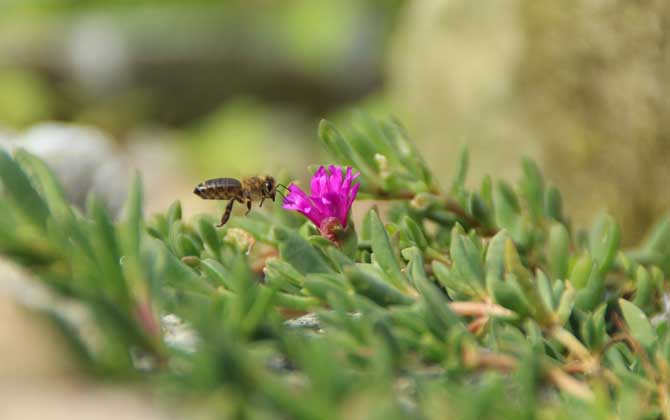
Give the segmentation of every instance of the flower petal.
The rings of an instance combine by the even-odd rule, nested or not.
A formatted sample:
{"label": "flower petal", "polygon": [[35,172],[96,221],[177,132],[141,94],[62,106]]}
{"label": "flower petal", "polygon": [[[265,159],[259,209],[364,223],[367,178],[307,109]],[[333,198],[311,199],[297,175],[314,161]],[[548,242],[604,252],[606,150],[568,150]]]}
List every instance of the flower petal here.
{"label": "flower petal", "polygon": [[329,165],[330,173],[330,177],[328,181],[328,188],[329,192],[333,193],[337,193],[341,191],[342,181],[342,168],[334,165]]}
{"label": "flower petal", "polygon": [[351,207],[356,197],[361,184],[360,183],[356,183],[351,190],[350,194],[349,194],[347,203],[347,207]]}
{"label": "flower petal", "polygon": [[319,226],[323,221],[326,217],[326,216],[315,207],[309,207],[302,212],[305,216],[311,220],[316,226]]}
{"label": "flower petal", "polygon": [[321,165],[313,176],[310,183],[310,196],[317,196],[321,195],[324,189],[325,182],[327,175],[325,168]]}
{"label": "flower petal", "polygon": [[348,167],[344,181],[342,185],[342,190],[348,195],[350,191],[351,184],[356,177],[360,176],[360,172],[358,172],[354,175],[352,177],[352,168]]}
{"label": "flower petal", "polygon": [[285,198],[282,206],[284,209],[298,211],[310,219],[315,224],[319,225],[325,217],[323,212],[314,206],[314,203],[307,194],[294,184],[289,185],[289,195]]}
{"label": "flower petal", "polygon": [[306,193],[294,184],[290,184],[288,188],[289,194],[284,198],[283,203],[284,208],[292,209],[292,207],[309,205],[309,198]]}

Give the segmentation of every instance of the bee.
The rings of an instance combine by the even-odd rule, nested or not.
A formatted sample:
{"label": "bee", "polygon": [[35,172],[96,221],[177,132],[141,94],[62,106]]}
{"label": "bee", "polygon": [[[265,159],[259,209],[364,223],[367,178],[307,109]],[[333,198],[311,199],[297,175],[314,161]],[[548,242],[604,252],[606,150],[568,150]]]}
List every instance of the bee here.
{"label": "bee", "polygon": [[271,199],[274,203],[276,194],[284,195],[279,191],[277,191],[277,187],[286,187],[281,184],[277,184],[272,176],[254,176],[240,180],[232,178],[217,178],[204,181],[197,185],[194,190],[195,194],[204,199],[225,200],[230,200],[223,214],[220,223],[215,227],[221,227],[227,222],[230,216],[235,202],[245,203],[247,208],[245,215],[249,213],[251,209],[253,201],[260,200],[259,208],[262,206],[265,199]]}

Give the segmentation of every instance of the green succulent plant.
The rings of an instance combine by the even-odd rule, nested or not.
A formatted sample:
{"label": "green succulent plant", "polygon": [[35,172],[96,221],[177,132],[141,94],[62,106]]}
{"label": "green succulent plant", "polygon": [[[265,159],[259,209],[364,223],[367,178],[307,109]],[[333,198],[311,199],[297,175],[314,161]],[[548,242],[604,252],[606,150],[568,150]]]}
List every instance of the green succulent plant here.
{"label": "green succulent plant", "polygon": [[[216,229],[214,215],[183,220],[179,203],[145,221],[140,178],[134,180],[122,220],[114,222],[96,197],[90,198],[85,214],[70,206],[50,171],[40,160],[26,152],[0,153],[0,253],[28,268],[43,285],[64,299],[75,301],[90,314],[86,328],[54,309],[44,308],[56,321],[89,372],[104,378],[143,382],[162,395],[183,399],[185,408],[194,404],[216,417],[325,419],[350,418],[566,418],[576,416],[600,418],[670,418],[670,307],[667,278],[670,268],[670,223],[665,219],[637,249],[621,250],[619,225],[609,216],[600,216],[589,231],[575,230],[564,213],[559,191],[546,183],[534,162],[523,160],[523,176],[516,185],[486,177],[475,191],[465,188],[468,160],[467,150],[455,159],[454,177],[439,183],[399,124],[359,114],[344,131],[324,120],[318,135],[336,163],[361,171],[358,200],[389,201],[383,213],[374,206],[354,228],[351,218],[338,240],[322,234],[307,218],[280,208],[232,219],[223,229]],[[187,343],[172,339],[167,316],[183,321],[192,339]]]}

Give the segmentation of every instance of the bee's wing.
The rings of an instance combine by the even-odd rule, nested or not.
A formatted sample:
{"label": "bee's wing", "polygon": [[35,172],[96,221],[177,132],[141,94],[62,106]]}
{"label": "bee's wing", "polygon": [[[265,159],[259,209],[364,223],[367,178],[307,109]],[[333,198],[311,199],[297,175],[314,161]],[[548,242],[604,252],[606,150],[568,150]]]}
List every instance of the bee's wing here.
{"label": "bee's wing", "polygon": [[209,180],[215,185],[219,188],[241,188],[241,183],[238,179],[232,178],[216,178],[218,179]]}

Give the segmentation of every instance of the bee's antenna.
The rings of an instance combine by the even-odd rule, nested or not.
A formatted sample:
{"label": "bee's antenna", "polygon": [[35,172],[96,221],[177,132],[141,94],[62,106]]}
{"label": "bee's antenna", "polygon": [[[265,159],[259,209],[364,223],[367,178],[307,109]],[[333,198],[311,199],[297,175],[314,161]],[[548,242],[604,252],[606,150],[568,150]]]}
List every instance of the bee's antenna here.
{"label": "bee's antenna", "polygon": [[276,191],[285,201],[286,197],[281,191],[277,190]]}
{"label": "bee's antenna", "polygon": [[281,187],[288,191],[289,190],[285,185],[281,184],[277,184],[276,187]]}

